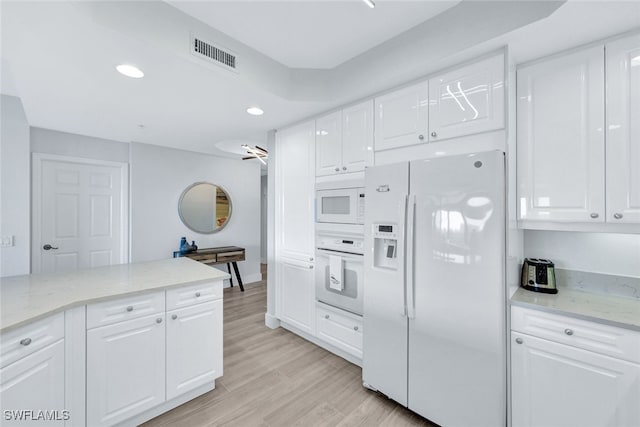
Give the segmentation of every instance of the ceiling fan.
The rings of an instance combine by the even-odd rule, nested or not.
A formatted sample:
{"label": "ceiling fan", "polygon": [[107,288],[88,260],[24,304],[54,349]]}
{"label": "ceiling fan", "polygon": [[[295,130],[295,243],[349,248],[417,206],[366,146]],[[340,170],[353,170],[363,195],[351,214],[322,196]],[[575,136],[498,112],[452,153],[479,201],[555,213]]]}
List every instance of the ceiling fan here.
{"label": "ceiling fan", "polygon": [[268,159],[268,151],[265,149],[256,145],[255,147],[251,147],[246,144],[241,145],[246,151],[249,156],[241,158],[243,160],[247,160],[256,158],[266,165],[265,159]]}

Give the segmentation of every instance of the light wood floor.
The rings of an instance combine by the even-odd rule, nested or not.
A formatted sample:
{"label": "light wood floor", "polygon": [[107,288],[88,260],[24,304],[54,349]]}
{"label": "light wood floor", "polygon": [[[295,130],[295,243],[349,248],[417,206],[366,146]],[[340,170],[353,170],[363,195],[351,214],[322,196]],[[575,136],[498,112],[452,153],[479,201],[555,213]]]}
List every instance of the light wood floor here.
{"label": "light wood floor", "polygon": [[246,292],[241,293],[237,287],[225,289],[224,298],[224,376],[216,381],[216,389],[148,422],[143,426],[209,426],[230,425],[246,427],[261,426],[432,426],[427,421],[388,399],[362,387],[360,368],[281,328],[272,331],[264,325],[264,314],[266,310],[266,281],[245,285]]}

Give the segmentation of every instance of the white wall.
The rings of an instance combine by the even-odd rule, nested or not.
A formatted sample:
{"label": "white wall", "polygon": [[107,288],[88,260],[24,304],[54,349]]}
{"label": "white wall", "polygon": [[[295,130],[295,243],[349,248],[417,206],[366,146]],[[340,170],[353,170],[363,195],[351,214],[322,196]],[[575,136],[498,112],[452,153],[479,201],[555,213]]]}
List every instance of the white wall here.
{"label": "white wall", "polygon": [[[246,248],[246,261],[238,263],[244,283],[261,280],[260,267],[260,168],[258,162],[222,158],[204,154],[138,143],[131,143],[130,150],[131,176],[131,262],[139,262],[170,258],[173,252],[179,249],[180,237],[185,236],[190,243],[193,239],[200,248],[233,245]],[[182,223],[178,214],[178,202],[183,189],[200,180],[219,185],[227,191],[232,202],[233,212],[227,226],[217,233],[206,235],[193,232]],[[226,271],[225,265],[219,265],[220,270]]]}
{"label": "white wall", "polygon": [[268,182],[267,175],[261,175],[261,186],[260,190],[261,200],[261,262],[267,264],[267,230],[268,226],[267,221],[268,214],[267,213],[267,208],[268,202],[267,198],[268,192]]}
{"label": "white wall", "polygon": [[127,143],[52,130],[32,127],[30,132],[31,144],[31,151],[34,152],[84,158],[129,163],[129,144]]}
{"label": "white wall", "polygon": [[640,235],[626,234],[574,232],[539,231],[527,230],[524,234],[524,252],[526,257],[543,258],[551,259],[558,268],[625,276],[640,277]]}
{"label": "white wall", "polygon": [[30,175],[29,126],[20,99],[15,97],[1,95],[0,104],[0,236],[14,236],[16,246],[0,248],[0,276],[10,276],[30,273]]}

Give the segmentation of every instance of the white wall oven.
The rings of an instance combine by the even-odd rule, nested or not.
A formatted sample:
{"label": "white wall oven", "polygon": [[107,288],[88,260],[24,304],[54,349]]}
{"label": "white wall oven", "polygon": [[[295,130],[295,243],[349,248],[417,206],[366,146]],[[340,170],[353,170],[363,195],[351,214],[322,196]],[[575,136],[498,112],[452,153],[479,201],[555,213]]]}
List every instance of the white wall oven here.
{"label": "white wall oven", "polygon": [[363,308],[363,301],[362,297],[363,289],[364,231],[362,225],[316,224],[316,299],[324,303],[362,316]]}
{"label": "white wall oven", "polygon": [[348,182],[337,182],[318,184],[316,186],[316,223],[364,224],[365,193],[363,185],[356,181],[350,181]]}

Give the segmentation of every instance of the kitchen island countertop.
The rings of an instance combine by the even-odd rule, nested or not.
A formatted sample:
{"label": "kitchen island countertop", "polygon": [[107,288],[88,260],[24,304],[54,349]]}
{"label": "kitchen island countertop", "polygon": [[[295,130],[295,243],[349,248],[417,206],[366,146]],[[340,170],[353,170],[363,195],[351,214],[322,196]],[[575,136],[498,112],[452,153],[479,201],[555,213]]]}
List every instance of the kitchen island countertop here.
{"label": "kitchen island countertop", "polygon": [[226,279],[230,277],[227,273],[187,258],[177,258],[143,263],[122,264],[63,273],[37,274],[0,278],[0,333],[41,318],[77,306],[108,299],[179,286]]}

